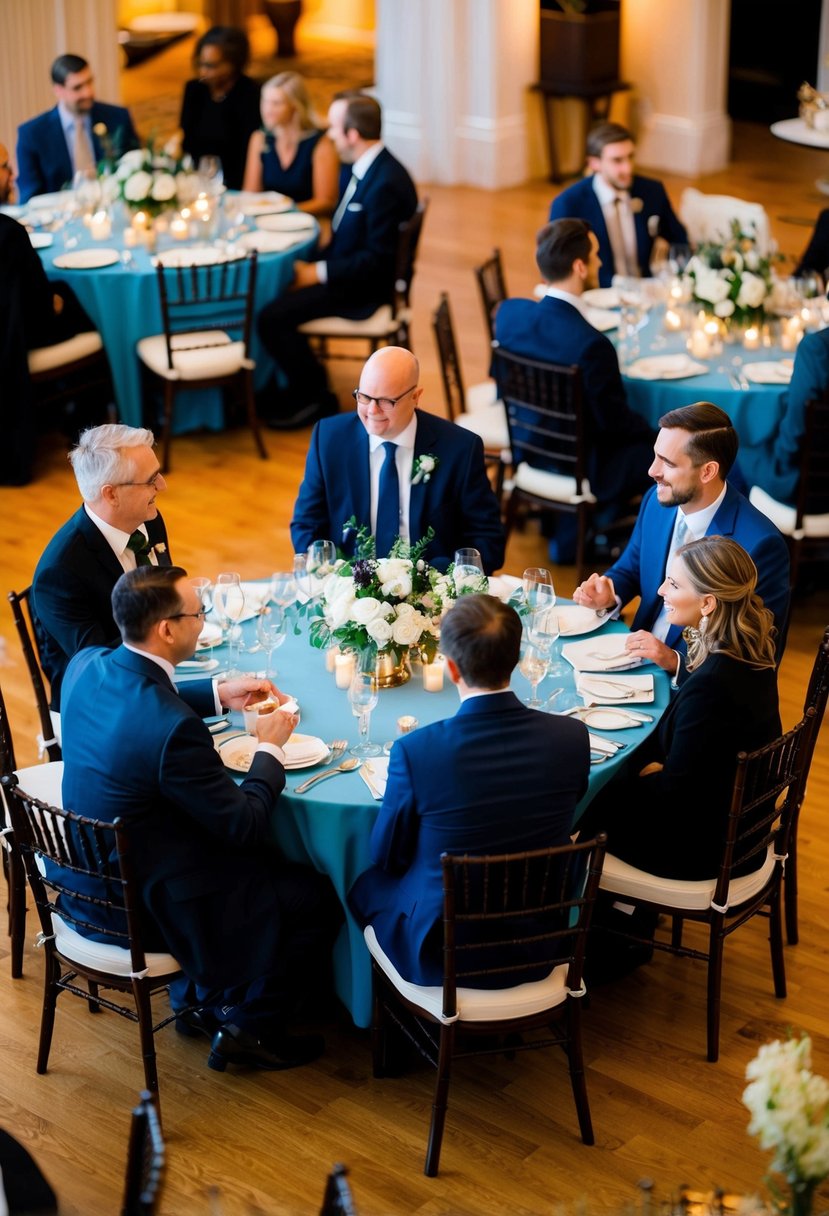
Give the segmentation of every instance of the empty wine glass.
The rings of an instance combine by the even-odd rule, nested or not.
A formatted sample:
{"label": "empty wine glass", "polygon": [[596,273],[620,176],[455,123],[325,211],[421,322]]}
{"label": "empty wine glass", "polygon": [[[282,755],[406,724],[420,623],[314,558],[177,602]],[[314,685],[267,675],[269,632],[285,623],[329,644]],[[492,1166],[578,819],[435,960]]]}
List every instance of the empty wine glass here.
{"label": "empty wine glass", "polygon": [[270,600],[285,610],[296,602],[298,587],[294,571],[286,572],[272,572],[270,584]]}
{"label": "empty wine glass", "polygon": [[352,712],[359,720],[359,742],[351,749],[351,754],[360,757],[370,757],[380,755],[382,750],[379,745],[370,742],[369,735],[371,713],[378,703],[378,688],[373,672],[359,669],[355,672],[348,694]]}
{"label": "empty wine glass", "polygon": [[463,548],[455,551],[453,571],[453,580],[457,594],[479,593],[488,590],[488,584],[484,573],[482,560],[480,552],[474,548]]}
{"label": "empty wine glass", "polygon": [[332,540],[316,540],[308,547],[306,568],[310,577],[311,595],[321,595],[323,581],[333,571],[336,560],[336,546]]}
{"label": "empty wine glass", "polygon": [[241,634],[240,622],[245,609],[245,598],[240,575],[234,572],[223,572],[218,575],[214,588],[213,603],[222,627],[223,641],[229,648],[229,668],[228,675],[238,675]]}
{"label": "empty wine glass", "polygon": [[287,629],[287,622],[285,614],[279,606],[266,606],[261,609],[257,619],[257,638],[260,644],[267,652],[267,659],[266,678],[275,678],[277,671],[273,664],[273,652],[280,647],[285,640]]}
{"label": "empty wine glass", "polygon": [[519,672],[529,681],[531,688],[531,695],[526,702],[528,706],[536,708],[541,706],[542,702],[537,694],[537,687],[549,672],[549,657],[532,645],[528,645],[525,649],[519,664]]}
{"label": "empty wine glass", "polygon": [[197,172],[203,183],[206,193],[214,196],[220,193],[224,182],[222,162],[217,155],[204,155],[199,159]]}
{"label": "empty wine glass", "polygon": [[90,215],[97,210],[101,202],[101,187],[94,170],[80,170],[74,174],[73,187],[75,202],[82,214]]}
{"label": "empty wine glass", "polygon": [[669,246],[667,259],[669,268],[673,275],[680,275],[684,273],[693,253],[689,244],[676,243]]}
{"label": "empty wine glass", "polygon": [[[203,577],[194,577],[189,580],[198,596],[201,607],[206,614],[210,612],[213,606],[212,595],[213,586],[210,579]],[[199,648],[203,661],[208,662],[212,659],[212,642],[205,641]]]}

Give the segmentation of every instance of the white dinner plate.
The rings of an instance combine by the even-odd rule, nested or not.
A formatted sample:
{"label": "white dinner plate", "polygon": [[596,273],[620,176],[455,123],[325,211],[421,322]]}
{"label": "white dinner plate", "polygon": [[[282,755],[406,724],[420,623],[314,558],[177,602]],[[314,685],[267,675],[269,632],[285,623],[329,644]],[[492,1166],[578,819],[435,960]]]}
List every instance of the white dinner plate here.
{"label": "white dinner plate", "polygon": [[624,370],[624,374],[630,378],[646,380],[672,380],[692,377],[707,374],[710,369],[704,364],[696,361],[684,354],[670,354],[658,356],[648,356],[635,361]]}
{"label": "white dinner plate", "polygon": [[43,209],[55,209],[60,210],[67,209],[73,206],[75,201],[75,193],[72,189],[56,192],[46,193],[34,196],[29,199],[26,205],[30,210]]}
{"label": "white dinner plate", "polygon": [[53,234],[41,232],[29,232],[30,243],[34,249],[48,248],[53,244],[54,238]]}
{"label": "white dinner plate", "polygon": [[582,293],[581,299],[587,306],[605,310],[619,309],[622,303],[620,293],[616,287],[590,289]]}
{"label": "white dinner plate", "polygon": [[304,232],[271,232],[257,229],[256,231],[245,233],[238,238],[237,244],[246,250],[255,249],[261,254],[282,252],[294,246],[304,239]]}
{"label": "white dinner plate", "polygon": [[277,192],[265,192],[260,194],[240,194],[237,201],[239,209],[245,216],[252,217],[280,213],[292,209],[294,205],[292,198]]}
{"label": "white dinner plate", "polygon": [[615,310],[597,308],[588,306],[587,311],[587,318],[593,327],[603,333],[608,332],[619,327],[621,314]]}
{"label": "white dinner plate", "polygon": [[634,668],[641,665],[642,659],[625,651],[626,633],[616,632],[590,638],[582,642],[568,643],[562,647],[562,655],[574,668],[577,672],[596,672],[607,673]]}
{"label": "white dinner plate", "polygon": [[608,620],[608,616],[599,616],[593,609],[580,605],[557,605],[555,610],[558,618],[560,632],[561,636],[576,636],[590,633],[602,627]]}
{"label": "white dinner plate", "polygon": [[317,226],[314,217],[301,212],[291,212],[277,214],[265,215],[258,218],[256,222],[258,227],[267,231],[278,232],[287,232],[312,231]]}
{"label": "white dinner plate", "polygon": [[[285,770],[295,771],[316,766],[328,758],[329,750],[326,744],[320,739],[306,735],[294,734],[284,747],[286,758]],[[216,742],[217,748],[225,766],[234,772],[245,773],[249,771],[258,741],[252,735],[234,736],[223,744],[219,738]],[[319,745],[311,750],[309,744],[315,743]]]}
{"label": "white dinner plate", "polygon": [[115,249],[85,249],[62,254],[54,258],[53,265],[61,269],[98,269],[120,263],[120,255]]}
{"label": "white dinner plate", "polygon": [[793,370],[793,359],[784,359],[777,361],[761,361],[744,364],[742,370],[746,379],[756,384],[787,385],[790,381]]}
{"label": "white dinner plate", "polygon": [[591,729],[610,731],[641,727],[653,718],[628,712],[622,708],[615,708],[610,705],[594,705],[581,707],[568,711],[566,716],[576,717]]}
{"label": "white dinner plate", "polygon": [[[652,674],[642,675],[621,675],[614,673],[579,673],[576,678],[576,687],[586,706],[597,705],[609,705],[621,707],[637,704],[652,703],[654,699],[654,682]],[[591,721],[590,726],[597,725]]]}
{"label": "white dinner plate", "polygon": [[156,254],[156,261],[166,268],[213,265],[238,259],[244,256],[243,252],[232,252],[228,249],[218,249],[214,247],[187,247],[179,249],[170,249]]}

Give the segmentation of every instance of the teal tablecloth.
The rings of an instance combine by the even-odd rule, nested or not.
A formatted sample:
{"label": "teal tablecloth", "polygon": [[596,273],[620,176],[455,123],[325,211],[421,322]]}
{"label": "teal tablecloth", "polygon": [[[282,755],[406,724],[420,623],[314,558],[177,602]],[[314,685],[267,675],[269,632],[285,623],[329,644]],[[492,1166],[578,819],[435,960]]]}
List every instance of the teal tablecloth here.
{"label": "teal tablecloth", "polygon": [[[286,790],[278,801],[275,822],[275,841],[290,860],[310,864],[329,876],[345,908],[345,896],[358,875],[370,865],[370,836],[380,803],[373,800],[357,770],[322,781],[304,795],[293,794],[294,788],[322,766],[298,772],[289,772]],[[290,635],[275,655],[278,672],[275,683],[298,700],[301,712],[300,731],[330,741],[337,738],[348,739],[350,747],[358,741],[357,721],[351,713],[346,691],[336,689],[333,674],[325,670],[325,653],[312,648],[304,634]],[[447,679],[442,693],[426,693],[418,675],[400,688],[381,690],[378,704],[371,717],[371,740],[381,743],[395,738],[398,717],[413,714],[422,725],[454,715],[459,703],[456,690]],[[346,922],[336,944],[334,958],[336,991],[359,1027],[370,1025],[371,1003],[370,959],[360,929],[346,910]],[[591,767],[589,790],[578,810],[579,815],[599,789],[615,775],[652,730],[667,705],[670,693],[667,675],[659,669],[647,664],[643,669],[655,675],[655,703],[637,708],[654,713],[654,723],[642,727],[600,734],[626,744],[626,749],[607,761]],[[549,696],[556,684],[573,687],[573,674],[565,661],[566,675],[560,679],[549,677],[540,686],[541,695]],[[240,665],[248,670],[264,670],[266,656],[259,651],[243,654]],[[529,696],[529,684],[518,672],[513,677],[513,689],[522,700]],[[600,632],[628,632],[622,622],[608,622]],[[244,628],[248,644],[255,640],[251,623]],[[226,651],[218,647],[214,655],[224,663]]]}

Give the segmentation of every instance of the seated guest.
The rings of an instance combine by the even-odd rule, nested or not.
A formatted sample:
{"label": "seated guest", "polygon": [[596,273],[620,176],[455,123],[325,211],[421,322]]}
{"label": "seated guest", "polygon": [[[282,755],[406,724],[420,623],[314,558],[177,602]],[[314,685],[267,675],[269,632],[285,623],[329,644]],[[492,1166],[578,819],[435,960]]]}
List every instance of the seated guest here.
{"label": "seated guest", "polygon": [[[536,263],[548,287],[545,297],[537,302],[527,299],[503,300],[495,316],[495,338],[501,348],[522,356],[564,365],[578,365],[582,378],[586,423],[586,441],[590,487],[600,505],[597,518],[597,527],[615,517],[626,500],[646,490],[649,484],[646,469],[652,451],[653,432],[646,420],[627,406],[616,352],[610,340],[591,325],[581,298],[584,291],[596,285],[600,264],[597,237],[582,219],[560,219],[543,227],[537,235]],[[557,526],[557,541],[551,548],[551,558],[560,561],[572,560],[575,547],[575,525],[569,517]],[[569,526],[566,537],[562,528]]]}
{"label": "seated guest", "polygon": [[[822,330],[804,336],[797,349],[791,381],[784,397],[784,411],[776,434],[766,441],[764,454],[754,470],[753,481],[776,501],[795,506],[800,474],[807,402],[829,392],[829,330]],[[823,503],[809,504],[812,512],[829,511],[829,499]]]}
{"label": "seated guest", "polygon": [[808,244],[794,273],[799,276],[811,271],[817,273],[825,283],[829,277],[829,207],[820,211]]}
{"label": "seated guest", "polygon": [[381,142],[381,109],[375,99],[356,92],[336,97],[329,110],[329,134],[342,161],[353,168],[333,216],[331,238],[312,262],[296,261],[292,289],[266,306],[259,316],[259,331],[263,342],[287,380],[287,389],[260,395],[260,404],[268,424],[281,430],[306,425],[338,410],[337,398],[330,392],[325,368],[315,359],[306,340],[295,327],[312,319],[330,315],[362,320],[393,299],[399,223],[410,219],[417,207],[417,193],[408,173]]}
{"label": "seated guest", "polygon": [[589,132],[587,142],[587,162],[591,174],[562,191],[552,202],[549,215],[551,221],[567,217],[578,217],[588,222],[598,238],[601,263],[600,286],[610,286],[614,274],[648,277],[654,241],[658,236],[673,244],[688,243],[687,232],[675,215],[664,187],[660,181],[634,174],[634,139],[630,132],[618,124],[606,122],[596,126]]}
{"label": "seated guest", "polygon": [[[690,674],[636,758],[639,775],[605,786],[578,825],[587,836],[598,830],[607,830],[609,852],[631,865],[668,878],[702,881],[716,876],[722,852],[738,752],[759,749],[780,734],[773,617],[757,594],[757,569],[746,551],[732,539],[711,535],[679,547],[659,591],[673,627],[683,630],[688,640],[687,665]],[[745,865],[746,872],[760,867],[766,858],[759,854]]]}
{"label": "seated guest", "polygon": [[[349,905],[360,925],[372,924],[380,945],[403,977],[414,984],[438,985],[443,979],[442,943],[443,894],[440,855],[444,851],[477,855],[531,850],[568,844],[576,805],[587,789],[590,749],[584,725],[571,719],[539,713],[523,706],[509,687],[511,674],[519,659],[522,626],[515,610],[492,597],[472,594],[458,600],[442,621],[441,644],[450,677],[457,687],[462,704],[453,718],[433,723],[397,740],[392,748],[385,796],[371,835],[372,867],[359,876],[348,896]],[[482,983],[498,986],[492,976]]]}
{"label": "seated guest", "polygon": [[247,191],[273,190],[287,195],[298,205],[298,209],[316,215],[331,215],[336,204],[338,192],[339,160],[334,146],[312,114],[310,101],[304,81],[297,72],[286,71],[272,78],[263,85],[261,93],[262,129],[254,132],[249,141],[243,187]]}
{"label": "seated guest", "polygon": [[312,433],[304,474],[290,527],[295,552],[304,552],[314,539],[331,539],[347,554],[353,554],[356,531],[346,525],[352,516],[375,536],[377,554],[385,557],[397,536],[414,544],[432,527],[435,536],[422,556],[431,563],[444,569],[459,547],[478,548],[486,574],[500,567],[504,557],[504,538],[498,503],[486,475],[481,441],[477,436],[416,407],[424,391],[418,387],[419,365],[413,353],[401,347],[384,347],[373,354],[363,367],[359,388],[353,391],[358,411],[319,422]]}
{"label": "seated guest", "polygon": [[242,189],[248,140],[260,124],[258,85],[244,71],[250,56],[249,42],[244,31],[235,27],[216,26],[211,28],[197,41],[194,58],[199,78],[186,82],[180,118],[182,150],[198,165],[201,158],[208,155],[217,156],[221,162],[224,184],[230,189]]}
{"label": "seated guest", "polygon": [[621,556],[603,576],[594,573],[573,591],[576,603],[615,614],[636,595],[641,597],[625,647],[632,654],[655,663],[670,673],[675,683],[687,674],[683,662],[686,650],[681,628],[663,604],[660,585],[670,570],[674,553],[687,541],[713,535],[730,537],[747,551],[757,569],[757,591],[772,614],[777,631],[777,659],[782,657],[789,610],[789,554],[786,542],[776,527],[725,480],[737,455],[738,437],[727,414],[711,403],[701,402],[662,415],[649,474],[656,484],[644,497],[633,535]]}
{"label": "seated guest", "polygon": [[98,162],[111,151],[116,156],[138,146],[138,139],[127,108],[95,101],[93,74],[87,61],[78,55],[64,53],[52,63],[51,76],[58,103],[54,108],[22,124],[18,131],[17,155],[19,202],[27,202],[33,195],[61,190],[79,172],[94,174]]}
{"label": "seated guest", "polygon": [[[278,711],[258,717],[257,744],[247,778],[238,786],[224,767],[201,716],[215,714],[221,706],[238,709],[269,694],[287,700],[268,680],[247,677],[215,684],[210,679],[173,685],[174,665],[193,653],[205,614],[197,593],[182,568],[145,566],[121,575],[112,592],[112,611],[123,641],[116,649],[90,647],[76,655],[67,670],[64,689],[63,804],[79,813],[112,822],[117,817],[128,831],[149,949],[168,951],[179,961],[187,981],[171,986],[171,1000],[183,1033],[205,1033],[213,1040],[208,1065],[221,1071],[230,1063],[265,1069],[284,1069],[309,1062],[325,1048],[319,1035],[291,1037],[285,1028],[290,996],[297,997],[299,981],[319,974],[321,949],[332,942],[338,907],[328,883],[310,867],[290,865],[267,847],[272,838],[276,802],[285,785],[284,746],[299,718],[293,713]],[[61,907],[89,922],[95,911],[62,894]],[[182,1009],[191,985],[201,1010],[195,1014]],[[111,914],[101,911],[101,928],[109,927]],[[77,930],[95,939],[92,925]]]}
{"label": "seated guest", "polygon": [[33,577],[31,602],[42,666],[51,684],[51,710],[59,710],[63,675],[70,659],[83,647],[117,645],[118,631],[112,612],[111,594],[120,574],[146,564],[171,565],[166,529],[156,503],[156,496],[167,488],[153,449],[154,439],[152,431],[111,423],[86,430],[69,456],[84,503],[53,537],[39,560]]}

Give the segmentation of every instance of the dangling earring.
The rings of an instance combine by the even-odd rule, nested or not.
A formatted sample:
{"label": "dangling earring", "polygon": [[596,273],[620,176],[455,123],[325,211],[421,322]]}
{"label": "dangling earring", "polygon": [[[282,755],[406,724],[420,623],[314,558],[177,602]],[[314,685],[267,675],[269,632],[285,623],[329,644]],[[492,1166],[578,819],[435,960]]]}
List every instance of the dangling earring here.
{"label": "dangling earring", "polygon": [[683,639],[689,649],[700,644],[702,640],[703,629],[700,627],[689,626],[684,627],[682,633]]}

